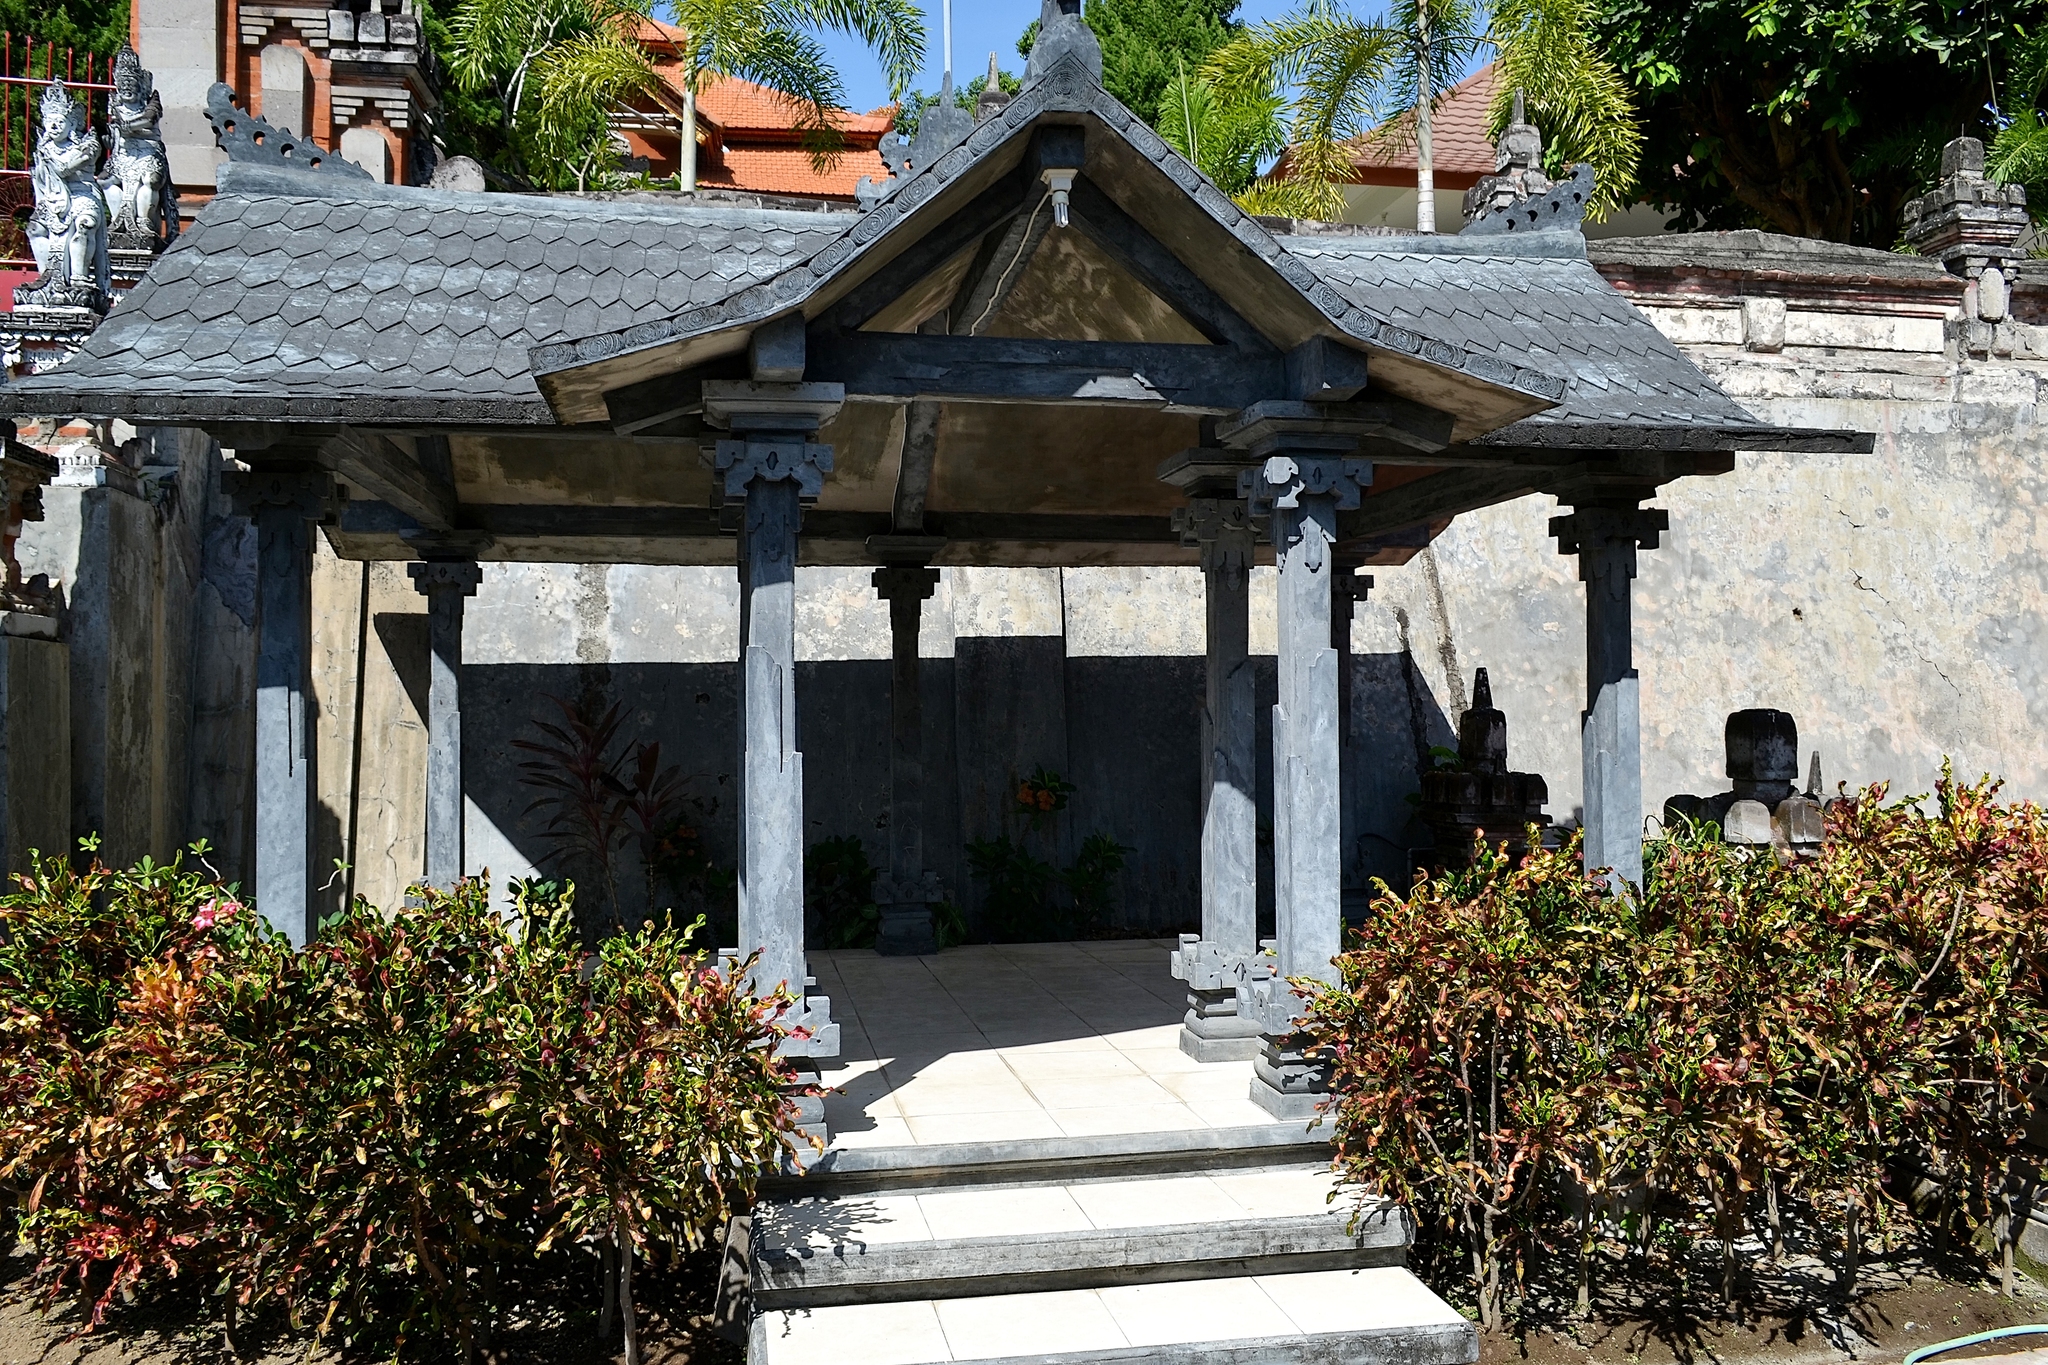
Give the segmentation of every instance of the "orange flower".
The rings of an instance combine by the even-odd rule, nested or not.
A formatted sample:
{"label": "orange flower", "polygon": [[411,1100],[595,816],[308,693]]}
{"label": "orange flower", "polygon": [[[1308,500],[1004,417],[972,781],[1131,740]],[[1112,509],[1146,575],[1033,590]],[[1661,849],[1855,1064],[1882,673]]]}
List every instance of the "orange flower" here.
{"label": "orange flower", "polygon": [[1050,812],[1054,809],[1056,801],[1055,795],[1050,789],[1040,791],[1038,798],[1039,809]]}
{"label": "orange flower", "polygon": [[1034,795],[1030,783],[1024,783],[1018,790],[1017,798],[1020,803],[1028,806],[1034,804]]}

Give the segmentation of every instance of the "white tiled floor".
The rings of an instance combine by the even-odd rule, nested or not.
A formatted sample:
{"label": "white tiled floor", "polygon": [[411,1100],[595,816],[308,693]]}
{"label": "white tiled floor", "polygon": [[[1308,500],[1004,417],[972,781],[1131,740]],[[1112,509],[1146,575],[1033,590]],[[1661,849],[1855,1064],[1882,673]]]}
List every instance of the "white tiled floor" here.
{"label": "white tiled floor", "polygon": [[867,951],[816,952],[810,957],[818,992],[829,995],[842,1032],[842,1056],[824,1074],[833,1146],[857,1148],[1241,1127],[1271,1124],[1271,1116],[1248,1098],[1251,1062],[1201,1064],[1178,1051],[1186,988],[1167,971],[1171,939],[1099,942],[962,947],[924,958],[885,958]]}
{"label": "white tiled floor", "polygon": [[1460,1329],[1464,1320],[1402,1268],[1381,1268],[1288,1274],[973,1298],[765,1313],[767,1364],[832,1360],[837,1365],[911,1365],[926,1362],[961,1362],[1039,1353],[1106,1351],[1199,1342],[1425,1328]]}

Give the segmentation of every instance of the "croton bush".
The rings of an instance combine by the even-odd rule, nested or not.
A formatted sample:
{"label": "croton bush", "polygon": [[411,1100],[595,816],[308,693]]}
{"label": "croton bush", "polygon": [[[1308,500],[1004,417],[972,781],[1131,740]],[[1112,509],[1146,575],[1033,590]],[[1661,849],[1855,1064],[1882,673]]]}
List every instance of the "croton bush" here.
{"label": "croton bush", "polygon": [[1576,843],[1515,859],[1482,845],[1472,868],[1420,880],[1406,897],[1383,891],[1340,959],[1342,987],[1299,983],[1309,997],[1307,1031],[1335,1066],[1334,1130],[1342,1172],[1364,1194],[1399,1197],[1469,1272],[1483,1325],[1498,1329],[1539,1245],[1576,1250],[1579,1311],[1587,1310],[1606,1240],[1647,1248],[1656,1235],[1720,1253],[1722,1296],[1739,1296],[1744,1244],[1781,1256],[1793,1231],[1852,1283],[1866,1236],[1881,1222],[1910,1218],[1937,1243],[1963,1231],[1996,1248],[2010,1293],[2013,1252],[2031,1179],[2023,1148],[2030,1099],[2048,1079],[2048,823],[2038,805],[1999,802],[1997,784],[1956,782],[1946,773],[1932,799],[1888,803],[1882,786],[1830,803],[1822,856],[1792,865],[1722,842],[1712,827],[1676,829],[1647,847],[1642,891],[1613,897],[1582,868]]}
{"label": "croton bush", "polygon": [[474,881],[387,912],[357,901],[297,951],[194,862],[76,870],[51,858],[0,900],[0,1192],[43,1257],[49,1297],[78,1296],[95,1324],[116,1295],[133,1296],[171,1277],[191,1277],[223,1297],[227,1322],[267,1308],[375,1350],[467,1357],[488,1346],[506,1267],[579,1247],[602,1254],[607,1269],[606,1314],[620,1306],[631,1339],[630,1266],[704,1246],[798,1142],[789,1096],[795,1077],[773,1049],[791,1000],[750,997],[684,930],[645,928],[583,949],[566,899],[502,919]]}

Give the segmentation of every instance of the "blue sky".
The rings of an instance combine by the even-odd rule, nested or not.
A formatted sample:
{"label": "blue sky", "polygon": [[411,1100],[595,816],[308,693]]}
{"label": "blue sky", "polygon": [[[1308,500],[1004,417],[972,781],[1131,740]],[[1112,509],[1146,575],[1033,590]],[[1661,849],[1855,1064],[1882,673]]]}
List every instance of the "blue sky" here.
{"label": "blue sky", "polygon": [[[1023,63],[1016,53],[1015,42],[1028,24],[1040,14],[1040,0],[953,0],[955,82],[962,85],[985,70],[989,52],[996,51],[1004,68],[1021,74]],[[889,92],[875,60],[861,45],[834,34],[825,37],[833,62],[847,84],[850,107],[864,111],[888,103]],[[931,0],[924,5],[929,36],[927,72],[919,86],[930,91],[938,87],[942,69],[940,0]],[[1299,0],[1244,0],[1239,12],[1240,19],[1254,22],[1281,15],[1296,7]]]}

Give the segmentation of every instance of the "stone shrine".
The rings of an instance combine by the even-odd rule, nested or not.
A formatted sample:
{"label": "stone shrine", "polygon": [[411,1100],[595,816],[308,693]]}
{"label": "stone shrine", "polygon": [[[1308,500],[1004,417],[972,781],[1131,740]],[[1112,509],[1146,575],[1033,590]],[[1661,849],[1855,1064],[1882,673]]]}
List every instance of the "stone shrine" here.
{"label": "stone shrine", "polygon": [[1764,707],[1731,713],[1724,728],[1726,771],[1732,789],[1710,797],[1675,795],[1665,802],[1664,817],[1667,827],[1685,819],[1718,825],[1727,843],[1749,846],[1775,846],[1783,859],[1816,855],[1823,837],[1820,756],[1814,753],[1807,791],[1797,791],[1799,747],[1796,719],[1787,712]]}
{"label": "stone shrine", "polygon": [[1511,856],[1527,852],[1529,826],[1546,827],[1551,821],[1542,809],[1548,800],[1548,788],[1540,775],[1509,770],[1506,715],[1494,706],[1487,669],[1479,668],[1474,678],[1472,706],[1459,717],[1457,763],[1421,773],[1420,819],[1434,835],[1434,862],[1454,868],[1472,861],[1475,837],[1483,834],[1489,844],[1505,844]]}

